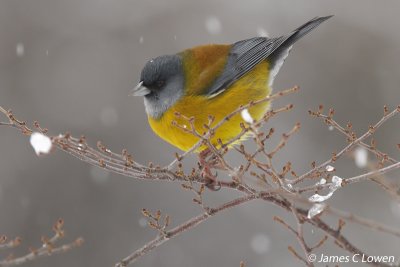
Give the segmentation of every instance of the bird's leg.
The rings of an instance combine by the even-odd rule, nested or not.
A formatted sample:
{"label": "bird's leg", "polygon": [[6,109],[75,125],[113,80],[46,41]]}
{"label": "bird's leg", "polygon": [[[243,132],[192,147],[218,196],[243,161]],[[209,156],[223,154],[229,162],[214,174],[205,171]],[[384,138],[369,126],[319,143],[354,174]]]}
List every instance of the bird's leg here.
{"label": "bird's leg", "polygon": [[199,153],[199,162],[201,166],[202,169],[201,174],[206,180],[206,185],[210,190],[217,191],[221,188],[218,183],[217,180],[217,174],[214,175],[211,171],[211,169],[215,168],[216,162],[215,164],[215,159],[211,158],[210,161],[211,162],[207,161],[207,158],[211,153],[210,149],[206,148],[208,149],[206,149]]}

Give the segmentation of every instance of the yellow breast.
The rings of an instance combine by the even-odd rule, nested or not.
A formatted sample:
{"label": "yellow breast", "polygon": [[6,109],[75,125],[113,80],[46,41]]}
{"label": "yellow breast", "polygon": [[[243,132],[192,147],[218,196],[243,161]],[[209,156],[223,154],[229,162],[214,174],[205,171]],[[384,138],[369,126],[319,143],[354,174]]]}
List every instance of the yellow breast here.
{"label": "yellow breast", "polygon": [[[242,77],[221,94],[211,98],[201,95],[185,95],[158,119],[149,118],[149,123],[154,132],[166,141],[182,150],[187,151],[200,140],[191,134],[185,132],[172,124],[174,120],[180,125],[190,127],[187,121],[176,117],[177,112],[188,117],[194,117],[194,122],[196,130],[201,133],[205,132],[203,125],[208,123],[209,114],[215,117],[212,126],[217,124],[226,116],[236,110],[239,106],[248,104],[249,102],[265,98],[269,94],[270,90],[268,86],[268,63],[265,61],[259,64],[252,70]],[[216,145],[219,137],[225,144],[241,132],[240,124],[243,120],[240,114],[238,114],[218,128],[212,141]],[[249,111],[254,119],[260,119],[269,107],[269,103],[264,102],[250,108]],[[198,150],[204,150],[203,146]]]}

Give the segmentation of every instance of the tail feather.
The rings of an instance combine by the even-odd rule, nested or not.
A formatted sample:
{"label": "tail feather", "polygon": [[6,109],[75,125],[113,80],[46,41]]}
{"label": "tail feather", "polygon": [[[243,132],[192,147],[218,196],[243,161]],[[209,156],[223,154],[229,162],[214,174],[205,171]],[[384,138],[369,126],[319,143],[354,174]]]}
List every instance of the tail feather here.
{"label": "tail feather", "polygon": [[290,46],[308,33],[317,27],[323,22],[328,19],[332,17],[334,15],[330,15],[330,16],[321,17],[317,17],[311,20],[294,30],[289,36],[289,37],[282,45],[286,44]]}
{"label": "tail feather", "polygon": [[334,15],[330,15],[332,16],[317,17],[307,22],[293,31],[293,32],[286,36],[281,37],[279,38],[284,38],[284,41],[280,44],[278,48],[271,53],[268,57],[270,64],[270,70],[269,85],[271,88],[275,77],[281,68],[293,45],[296,42],[311,31],[317,27],[323,22],[328,19]]}
{"label": "tail feather", "polygon": [[269,85],[271,86],[275,76],[278,72],[288,54],[290,49],[294,43],[304,36],[323,22],[333,16],[327,16],[325,17],[318,17],[311,20],[294,30],[290,34],[275,38],[257,37],[240,41],[233,44],[229,54],[228,60],[224,70],[210,87],[206,89],[206,94],[210,97],[216,96],[255,67],[256,65],[264,60],[268,60],[270,67]]}

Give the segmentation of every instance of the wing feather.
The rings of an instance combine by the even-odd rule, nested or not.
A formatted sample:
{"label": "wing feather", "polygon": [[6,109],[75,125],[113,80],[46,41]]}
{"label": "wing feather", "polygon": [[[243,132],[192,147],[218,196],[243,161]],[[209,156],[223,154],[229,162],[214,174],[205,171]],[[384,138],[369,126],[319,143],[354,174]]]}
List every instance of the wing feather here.
{"label": "wing feather", "polygon": [[254,68],[258,64],[264,60],[269,59],[272,68],[276,61],[280,60],[283,54],[298,40],[316,27],[321,23],[332,16],[328,16],[326,17],[318,17],[313,19],[296,29],[288,35],[274,38],[257,37],[237,42],[233,44],[228,57],[229,57],[224,70],[207,91],[208,97],[213,97],[219,94],[244,75]]}

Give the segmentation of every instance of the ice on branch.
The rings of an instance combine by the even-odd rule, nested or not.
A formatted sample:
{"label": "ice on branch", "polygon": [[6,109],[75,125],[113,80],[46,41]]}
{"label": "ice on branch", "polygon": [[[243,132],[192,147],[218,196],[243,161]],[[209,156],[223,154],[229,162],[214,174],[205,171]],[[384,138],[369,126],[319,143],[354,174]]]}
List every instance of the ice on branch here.
{"label": "ice on branch", "polygon": [[309,201],[312,202],[323,202],[328,199],[333,195],[333,193],[331,190],[328,194],[323,196],[324,195],[315,194],[310,197],[309,196]]}
{"label": "ice on branch", "polygon": [[329,172],[333,172],[335,169],[333,166],[329,165],[326,166],[326,171]]}
{"label": "ice on branch", "polygon": [[[330,198],[336,190],[342,186],[342,178],[341,178],[337,176],[333,176],[332,178],[332,182],[329,186],[329,192],[327,195],[323,195],[315,194],[308,198],[310,199],[307,199],[311,202],[323,202]],[[322,185],[326,183],[326,181],[323,177],[316,185]]]}
{"label": "ice on branch", "polygon": [[255,121],[254,120],[248,110],[249,109],[245,109],[241,111],[241,115],[244,121],[250,124],[251,124]]}
{"label": "ice on branch", "polygon": [[308,219],[312,219],[315,216],[319,214],[325,209],[326,205],[327,204],[321,203],[315,203],[309,210],[307,215]]}
{"label": "ice on branch", "polygon": [[326,184],[326,179],[325,178],[321,178],[320,181],[318,181],[315,185],[317,186]]}
{"label": "ice on branch", "polygon": [[368,151],[363,147],[358,147],[354,152],[355,163],[358,168],[364,168],[367,166],[368,160]]}
{"label": "ice on branch", "polygon": [[33,132],[35,133],[32,133],[30,138],[30,142],[32,146],[35,151],[35,153],[39,156],[43,154],[48,154],[50,151],[52,147],[52,142],[50,138],[43,134],[38,132]]}
{"label": "ice on branch", "polygon": [[333,176],[332,179],[332,186],[331,184],[330,189],[334,191],[343,185],[342,184],[343,179],[337,176]]}

